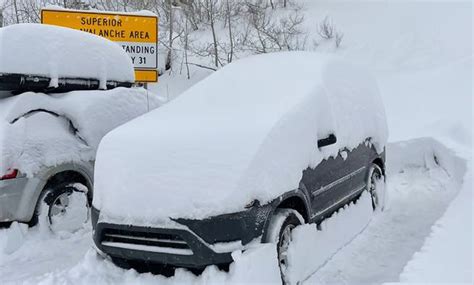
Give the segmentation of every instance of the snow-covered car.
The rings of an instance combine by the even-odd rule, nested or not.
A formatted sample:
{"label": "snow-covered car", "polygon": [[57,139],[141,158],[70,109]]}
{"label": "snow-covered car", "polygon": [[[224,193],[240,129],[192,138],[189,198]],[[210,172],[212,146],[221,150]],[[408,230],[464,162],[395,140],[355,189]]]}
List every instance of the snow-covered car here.
{"label": "snow-covered car", "polygon": [[95,35],[67,28],[48,25],[34,24],[18,24],[5,27],[0,29],[0,91],[7,91],[18,93],[27,91],[44,92],[65,92],[75,90],[111,89],[115,87],[131,87],[134,82],[134,71],[132,62],[123,49],[117,48],[117,44]]}
{"label": "snow-covered car", "polygon": [[374,209],[383,208],[384,194],[385,150],[387,130],[384,110],[375,80],[364,69],[327,55],[304,52],[291,52],[256,56],[240,60],[227,66],[200,82],[167,105],[112,131],[102,141],[97,155],[95,188],[92,212],[95,245],[99,253],[107,255],[120,266],[143,264],[151,270],[163,264],[190,268],[202,268],[211,264],[227,264],[233,261],[231,252],[242,250],[261,242],[273,242],[277,245],[279,264],[284,279],[287,264],[286,253],[291,237],[291,230],[302,223],[317,223],[344,205],[355,200],[366,190],[371,194]]}
{"label": "snow-covered car", "polygon": [[[0,98],[0,224],[16,221],[34,224],[42,221],[54,230],[74,230],[88,219],[88,207],[91,203],[95,154],[101,138],[112,129],[159,106],[159,100],[142,88],[121,87],[110,82],[134,82],[133,68],[129,57],[118,45],[93,35],[64,28],[29,24],[11,26],[0,29],[0,88],[3,92]],[[107,88],[111,90],[81,90]],[[18,82],[11,78],[21,78]],[[43,93],[49,91],[56,93]]]}

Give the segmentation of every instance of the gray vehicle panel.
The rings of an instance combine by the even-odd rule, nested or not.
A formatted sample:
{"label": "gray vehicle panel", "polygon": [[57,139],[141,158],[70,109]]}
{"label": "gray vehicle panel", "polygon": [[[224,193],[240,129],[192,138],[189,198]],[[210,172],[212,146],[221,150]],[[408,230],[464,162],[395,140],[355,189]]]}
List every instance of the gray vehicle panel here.
{"label": "gray vehicle panel", "polygon": [[8,222],[12,221],[29,222],[33,216],[37,203],[42,191],[50,178],[59,173],[67,171],[73,171],[82,175],[86,180],[88,189],[92,189],[93,181],[93,162],[72,162],[50,167],[44,168],[33,177],[21,177],[14,179],[0,181],[0,222]]}

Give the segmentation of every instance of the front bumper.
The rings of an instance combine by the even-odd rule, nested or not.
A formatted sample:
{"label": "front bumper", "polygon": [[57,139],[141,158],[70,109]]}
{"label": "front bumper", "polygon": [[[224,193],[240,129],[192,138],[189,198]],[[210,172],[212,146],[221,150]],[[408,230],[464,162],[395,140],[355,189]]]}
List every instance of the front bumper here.
{"label": "front bumper", "polygon": [[182,226],[175,228],[147,227],[98,222],[100,212],[92,207],[92,221],[94,229],[94,243],[99,251],[108,255],[115,259],[120,259],[135,262],[141,262],[155,264],[169,265],[177,267],[194,268],[202,268],[214,264],[227,264],[233,261],[231,254],[234,250],[244,249],[249,242],[262,236],[268,216],[272,210],[272,205],[256,207],[246,211],[218,216],[202,220],[184,220],[180,219],[174,220]]}
{"label": "front bumper", "polygon": [[22,206],[26,196],[30,195],[27,189],[28,182],[28,178],[17,178],[13,179],[0,181],[0,222],[4,222],[19,221],[26,222],[32,217],[28,217],[28,212]]}

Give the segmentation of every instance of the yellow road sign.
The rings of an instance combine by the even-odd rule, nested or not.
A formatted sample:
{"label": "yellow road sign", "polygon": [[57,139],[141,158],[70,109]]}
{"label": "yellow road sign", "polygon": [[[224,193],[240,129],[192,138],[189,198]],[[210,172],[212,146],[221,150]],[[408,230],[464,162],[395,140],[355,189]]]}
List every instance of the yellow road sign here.
{"label": "yellow road sign", "polygon": [[79,30],[91,33],[106,38],[119,44],[130,56],[135,68],[135,77],[137,82],[157,82],[157,53],[158,31],[158,18],[155,16],[101,12],[43,9],[41,12],[41,23],[46,24],[55,25]]}
{"label": "yellow road sign", "polygon": [[138,82],[157,82],[158,80],[158,73],[156,69],[154,70],[137,70],[136,68],[135,73],[135,80]]}

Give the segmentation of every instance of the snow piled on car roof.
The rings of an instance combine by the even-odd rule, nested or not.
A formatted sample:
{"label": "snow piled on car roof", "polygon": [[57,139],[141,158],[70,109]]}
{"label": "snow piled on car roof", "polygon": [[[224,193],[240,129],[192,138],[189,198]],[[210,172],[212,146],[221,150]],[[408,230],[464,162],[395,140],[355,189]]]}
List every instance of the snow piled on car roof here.
{"label": "snow piled on car roof", "polygon": [[134,69],[130,58],[120,46],[108,40],[92,34],[67,28],[48,25],[34,24],[18,24],[5,27],[0,29],[0,73],[34,75],[52,78],[52,83],[57,82],[57,78],[75,78],[98,79],[104,89],[106,81],[134,82]]}
{"label": "snow piled on car roof", "polygon": [[[386,119],[376,83],[366,71],[328,55],[305,52],[290,52],[255,56],[240,60],[227,66],[200,82],[173,101],[159,109],[116,129],[107,135],[100,145],[96,163],[96,176],[94,196],[94,204],[101,212],[101,219],[124,223],[155,225],[166,221],[168,217],[197,219],[241,210],[254,199],[266,203],[286,192],[298,188],[304,168],[316,166],[323,158],[337,155],[338,150],[345,148],[352,149],[369,138],[379,152],[383,151],[387,138]],[[336,134],[338,141],[334,145],[319,149],[316,141],[332,133]]]}
{"label": "snow piled on car roof", "polygon": [[98,144],[104,135],[114,128],[159,106],[160,102],[157,96],[146,91],[142,88],[116,88],[108,91],[77,91],[60,94],[46,94],[29,92],[7,98],[0,99],[0,173],[4,173],[8,169],[18,168],[24,174],[32,175],[45,166],[54,166],[65,162],[84,161],[94,161]]}

